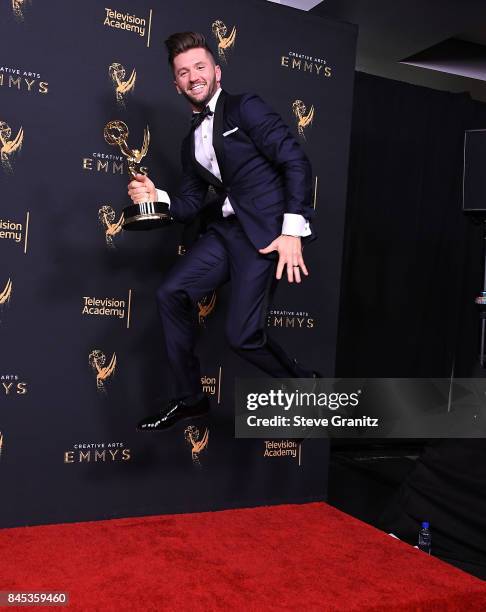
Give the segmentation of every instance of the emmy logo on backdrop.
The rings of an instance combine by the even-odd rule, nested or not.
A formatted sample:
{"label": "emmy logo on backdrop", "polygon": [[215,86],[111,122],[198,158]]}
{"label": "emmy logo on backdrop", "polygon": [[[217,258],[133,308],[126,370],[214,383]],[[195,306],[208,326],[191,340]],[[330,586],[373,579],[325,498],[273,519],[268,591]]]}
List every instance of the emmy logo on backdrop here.
{"label": "emmy logo on backdrop", "polygon": [[24,19],[24,15],[23,11],[25,7],[26,3],[26,0],[11,0],[12,6],[12,10],[14,15],[18,20],[22,20]]}
{"label": "emmy logo on backdrop", "polygon": [[234,47],[236,38],[237,31],[235,26],[233,27],[231,32],[229,36],[226,36],[227,32],[227,27],[222,20],[217,20],[211,24],[212,31],[218,43],[218,54],[221,61],[227,63],[226,52]]}
{"label": "emmy logo on backdrop", "polygon": [[105,355],[101,350],[95,349],[89,354],[89,363],[96,374],[96,381],[98,390],[103,391],[105,390],[104,386],[106,381],[113,375],[115,370],[117,361],[116,354],[114,353],[108,365],[105,366],[107,360]]}
{"label": "emmy logo on backdrop", "polygon": [[111,248],[115,248],[113,237],[121,232],[124,221],[124,214],[122,213],[118,221],[115,221],[116,215],[114,209],[108,205],[103,205],[98,212],[98,217],[105,230],[105,238],[107,246]]}
{"label": "emmy logo on backdrop", "polygon": [[301,137],[305,140],[304,129],[311,125],[313,121],[315,112],[313,104],[306,115],[306,106],[303,101],[299,100],[295,100],[292,105],[293,112],[295,116],[297,123],[298,132]]}
{"label": "emmy logo on backdrop", "polygon": [[0,432],[0,458],[1,458],[3,450],[3,442],[4,444],[3,434],[4,433]]}
{"label": "emmy logo on backdrop", "polygon": [[8,172],[12,171],[10,156],[15,152],[17,152],[21,150],[24,135],[22,126],[20,129],[15,138],[11,140],[12,131],[10,127],[7,123],[0,121],[0,158],[3,168]]}
{"label": "emmy logo on backdrop", "polygon": [[[200,325],[204,325],[206,318],[211,314],[215,307],[217,298],[217,293],[214,291],[201,298],[197,303],[198,313],[198,321]],[[184,245],[178,245],[178,255],[182,257],[185,253],[186,249]]]}
{"label": "emmy logo on backdrop", "polygon": [[[128,172],[132,180],[138,174],[147,175],[147,168],[140,165],[142,160],[147,154],[150,141],[150,134],[148,126],[145,128],[143,142],[141,149],[130,149],[127,143],[129,133],[128,127],[123,121],[114,120],[105,125],[104,132],[105,141],[110,145],[119,147],[120,151],[127,159]],[[124,230],[146,230],[160,228],[170,223],[170,217],[168,203],[152,202],[147,201],[136,204],[132,204],[123,208],[124,221],[122,226]]]}
{"label": "emmy logo on backdrop", "polygon": [[9,278],[5,287],[0,293],[0,309],[2,308],[9,303],[12,293],[12,282],[10,278]]}
{"label": "emmy logo on backdrop", "polygon": [[216,302],[216,292],[211,293],[213,294],[209,294],[201,299],[197,304],[198,308],[198,319],[200,324],[203,324],[208,315],[214,310]]}
{"label": "emmy logo on backdrop", "polygon": [[200,437],[200,432],[198,428],[192,425],[185,429],[184,434],[186,440],[189,445],[191,445],[191,451],[193,463],[200,466],[200,461],[199,456],[201,452],[205,450],[208,446],[209,430],[206,428],[204,433],[202,437]]}
{"label": "emmy logo on backdrop", "polygon": [[135,86],[136,76],[136,70],[133,69],[129,78],[125,81],[126,71],[124,66],[119,63],[112,63],[109,67],[108,71],[115,88],[116,98],[117,102],[123,106],[125,103],[125,95],[133,90]]}

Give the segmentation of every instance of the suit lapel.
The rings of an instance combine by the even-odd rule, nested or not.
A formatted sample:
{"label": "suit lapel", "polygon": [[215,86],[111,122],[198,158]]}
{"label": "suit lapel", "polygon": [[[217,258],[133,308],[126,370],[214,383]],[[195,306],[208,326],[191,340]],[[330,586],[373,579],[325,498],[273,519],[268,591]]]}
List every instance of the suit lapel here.
{"label": "suit lapel", "polygon": [[213,146],[223,182],[225,177],[224,172],[225,167],[224,150],[224,144],[223,129],[225,112],[226,92],[221,91],[217,101],[213,123]]}
{"label": "suit lapel", "polygon": [[222,188],[222,182],[208,170],[202,165],[197,161],[195,154],[195,143],[194,130],[189,134],[190,144],[191,160],[195,169],[200,176],[208,183],[220,189]]}
{"label": "suit lapel", "polygon": [[[213,125],[213,145],[222,177],[224,169],[224,145],[222,133],[223,133],[224,110],[225,92],[221,91],[216,104]],[[197,161],[195,154],[195,138],[194,131],[191,131],[189,136],[191,145],[190,149],[191,153],[191,159],[194,166],[199,175],[208,183],[219,189],[223,188],[223,183],[207,169]]]}

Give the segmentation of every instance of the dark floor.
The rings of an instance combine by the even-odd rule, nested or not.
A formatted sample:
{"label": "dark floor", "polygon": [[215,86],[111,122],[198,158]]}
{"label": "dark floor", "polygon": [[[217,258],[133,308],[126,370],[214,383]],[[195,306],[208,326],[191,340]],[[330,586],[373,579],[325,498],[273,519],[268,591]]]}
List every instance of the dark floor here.
{"label": "dark floor", "polygon": [[[403,442],[391,441],[368,441],[359,445],[344,440],[333,443],[331,455],[329,481],[328,502],[339,509],[369,524],[381,529],[381,518],[384,510],[398,492],[404,480],[414,467],[416,459],[420,456],[424,442],[419,440]],[[462,553],[453,559],[438,555],[442,560],[486,581],[486,566],[472,562]]]}

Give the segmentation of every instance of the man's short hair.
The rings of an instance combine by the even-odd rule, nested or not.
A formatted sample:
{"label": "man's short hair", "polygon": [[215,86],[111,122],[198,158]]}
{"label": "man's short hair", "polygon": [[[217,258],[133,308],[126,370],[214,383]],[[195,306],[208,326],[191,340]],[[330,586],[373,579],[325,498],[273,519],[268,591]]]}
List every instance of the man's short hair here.
{"label": "man's short hair", "polygon": [[205,49],[210,55],[214,63],[216,63],[213,51],[210,48],[203,34],[196,32],[181,32],[170,35],[169,37],[165,42],[168,53],[168,62],[173,69],[174,62],[174,58],[178,55],[190,49],[201,48]]}

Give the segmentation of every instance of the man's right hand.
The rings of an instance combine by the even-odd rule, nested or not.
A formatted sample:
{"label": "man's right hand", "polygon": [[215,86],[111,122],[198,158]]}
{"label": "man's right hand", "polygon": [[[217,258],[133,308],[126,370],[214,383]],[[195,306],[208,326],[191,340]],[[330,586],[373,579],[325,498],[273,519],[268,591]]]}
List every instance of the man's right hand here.
{"label": "man's right hand", "polygon": [[145,202],[157,202],[157,192],[154,183],[145,175],[137,174],[134,180],[131,181],[128,186],[128,193],[134,204]]}

